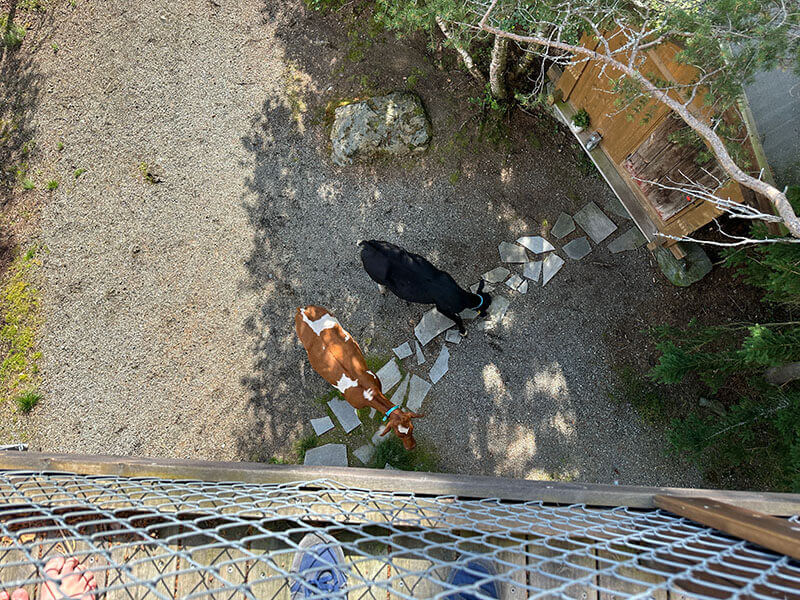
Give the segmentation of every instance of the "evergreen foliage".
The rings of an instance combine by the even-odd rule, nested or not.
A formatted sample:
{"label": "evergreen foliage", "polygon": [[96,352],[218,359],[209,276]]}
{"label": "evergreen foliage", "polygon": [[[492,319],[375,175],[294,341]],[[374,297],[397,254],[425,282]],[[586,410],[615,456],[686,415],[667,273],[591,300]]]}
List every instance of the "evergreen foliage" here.
{"label": "evergreen foliage", "polygon": [[[700,402],[682,418],[672,420],[669,437],[674,448],[695,460],[715,483],[786,490],[800,492],[800,381],[791,381],[780,387],[771,385],[763,378],[766,368],[800,362],[800,321],[789,319],[774,323],[743,323],[701,327],[694,319],[684,329],[666,326],[651,328],[662,356],[650,374],[656,382],[675,384],[695,375],[718,398],[713,402]],[[796,309],[800,304],[800,244],[765,244],[728,254],[727,263],[744,281],[766,291],[763,299],[779,311]],[[753,227],[753,236],[767,237],[766,228],[759,224]],[[788,196],[799,206],[798,188]]]}

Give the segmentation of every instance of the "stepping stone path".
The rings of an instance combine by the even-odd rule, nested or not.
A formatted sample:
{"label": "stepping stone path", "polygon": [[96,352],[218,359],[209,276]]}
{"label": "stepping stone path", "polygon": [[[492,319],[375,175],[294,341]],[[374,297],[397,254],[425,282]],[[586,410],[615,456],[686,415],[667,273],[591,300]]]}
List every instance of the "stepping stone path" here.
{"label": "stepping stone path", "polygon": [[322,446],[307,450],[305,454],[304,465],[315,466],[337,466],[348,467],[347,452],[347,447],[343,444],[327,444]]}
{"label": "stepping stone path", "polygon": [[550,243],[540,236],[524,236],[517,239],[517,243],[527,248],[533,252],[539,254],[555,250],[555,249]]}
{"label": "stepping stone path", "polygon": [[489,308],[486,319],[478,323],[478,328],[482,330],[492,330],[496,328],[502,320],[510,305],[510,301],[505,296],[496,296]]}
{"label": "stepping stone path", "polygon": [[616,196],[613,196],[611,200],[605,205],[606,210],[624,219],[628,220],[632,220],[629,214],[626,209],[621,202]]}
{"label": "stepping stone path", "polygon": [[499,252],[501,261],[509,263],[523,263],[528,261],[528,257],[524,248],[516,244],[512,244],[507,242],[502,242],[499,246]]}
{"label": "stepping stone path", "polygon": [[354,408],[344,400],[335,398],[328,401],[328,406],[331,410],[339,422],[346,434],[349,433],[358,427],[361,423]]}
{"label": "stepping stone path", "polygon": [[594,202],[590,202],[574,215],[574,219],[578,224],[597,245],[601,242],[618,228],[599,208]]}
{"label": "stepping stone path", "polygon": [[420,365],[424,364],[426,361],[426,359],[419,342],[415,342],[416,348],[416,356],[417,364]]}
{"label": "stepping stone path", "polygon": [[462,340],[462,337],[459,332],[455,329],[451,329],[446,332],[445,341],[455,344],[459,344]]}
{"label": "stepping stone path", "polygon": [[571,216],[562,212],[559,216],[551,231],[552,235],[560,239],[571,233],[575,230],[575,222]]}
{"label": "stepping stone path", "polygon": [[326,416],[321,418],[311,419],[311,424],[317,436],[321,436],[328,431],[334,428],[334,424],[330,417]]}
{"label": "stepping stone path", "polygon": [[542,268],[542,261],[533,261],[525,264],[523,271],[523,276],[535,282],[538,282],[541,274]]}
{"label": "stepping stone path", "polygon": [[513,274],[505,283],[511,289],[517,291],[520,286],[524,283],[524,279],[517,274]]}
{"label": "stepping stone path", "polygon": [[393,358],[387,362],[376,374],[381,383],[381,390],[385,393],[392,389],[401,379],[401,374],[396,360]]}
{"label": "stepping stone path", "polygon": [[580,260],[591,252],[591,247],[586,237],[581,237],[575,239],[564,245],[563,250],[568,257],[574,260]]}
{"label": "stepping stone path", "polygon": [[391,397],[389,399],[393,404],[401,407],[405,399],[408,387],[410,377],[407,373],[402,381]]}
{"label": "stepping stone path", "polygon": [[409,390],[408,399],[406,407],[413,412],[418,412],[422,405],[424,399],[431,387],[430,383],[416,375],[412,375],[409,386]]}
{"label": "stepping stone path", "polygon": [[564,264],[564,260],[556,254],[549,254],[544,260],[542,264],[543,279],[542,286],[546,285],[561,268]]}
{"label": "stepping stone path", "polygon": [[449,367],[449,359],[450,355],[446,345],[443,345],[440,353],[429,372],[429,376],[433,384],[437,383],[446,373]]}
{"label": "stepping stone path", "polygon": [[408,342],[406,342],[395,348],[393,348],[393,352],[394,352],[398,359],[403,360],[409,356],[413,353],[410,346]]}
{"label": "stepping stone path", "polygon": [[646,243],[646,239],[635,225],[630,229],[613,240],[608,245],[609,252],[616,253],[628,250],[633,250],[641,246]]}
{"label": "stepping stone path", "polygon": [[359,448],[352,452],[364,465],[368,464],[375,452],[375,447],[371,444],[368,443],[359,447]]}
{"label": "stepping stone path", "polygon": [[[509,270],[503,267],[498,267],[483,274],[482,279],[487,283],[499,283],[505,280],[508,275],[511,274]],[[476,293],[478,284],[477,283],[472,293]]]}
{"label": "stepping stone path", "polygon": [[[500,293],[508,289],[527,294],[530,283],[547,285],[565,264],[564,259],[554,252],[555,247],[541,236],[521,236],[515,243],[503,242],[498,246],[501,261],[511,265],[522,264],[522,276],[503,266],[499,266],[481,275],[485,292],[490,293],[499,287],[484,319],[477,324],[477,330],[490,331],[499,326],[510,306],[510,298]],[[392,403],[418,413],[432,386],[440,381],[449,371],[450,348],[443,342],[438,356],[428,372],[429,381],[413,373],[402,376],[397,361],[394,357],[376,372],[385,393],[397,386],[389,399]],[[433,308],[425,313],[414,329],[415,339],[403,343],[392,349],[397,359],[403,360],[414,355],[417,366],[427,363],[422,347],[444,332],[444,342],[457,345],[464,339],[454,327],[455,323]],[[591,201],[572,217],[566,213],[560,213],[551,233],[558,240],[576,231],[577,223],[596,244],[605,240],[618,227]],[[307,451],[304,464],[340,466],[347,466],[347,447],[343,444],[328,444]],[[356,411],[345,401],[335,398],[327,403],[344,431],[349,434],[361,424]],[[646,242],[637,228],[633,227],[609,243],[607,248],[613,253],[636,249]],[[364,444],[352,453],[366,466],[374,455],[377,445],[387,438],[380,435],[386,424],[380,420],[379,426],[371,438],[371,443]],[[565,244],[561,248],[569,259],[580,260],[592,251],[592,246],[584,235]],[[334,421],[327,417],[310,420],[316,435],[322,435],[335,427]],[[628,219],[621,204],[609,203],[608,210]],[[478,314],[476,310],[466,309],[459,314],[463,320],[477,319]],[[530,261],[526,249],[536,254],[547,254],[540,260]],[[472,292],[477,293],[480,282],[469,287]],[[385,470],[398,470],[387,462]],[[377,413],[374,408],[370,412],[370,419]]]}
{"label": "stepping stone path", "polygon": [[455,325],[453,321],[440,313],[434,308],[425,313],[420,321],[414,329],[415,334],[421,345],[424,346],[441,333]]}

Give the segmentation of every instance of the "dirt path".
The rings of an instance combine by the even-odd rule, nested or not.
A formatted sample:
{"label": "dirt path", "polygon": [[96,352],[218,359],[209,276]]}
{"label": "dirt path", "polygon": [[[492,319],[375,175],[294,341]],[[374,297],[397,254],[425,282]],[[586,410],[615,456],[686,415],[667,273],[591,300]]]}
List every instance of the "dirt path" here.
{"label": "dirt path", "polygon": [[[498,148],[474,142],[473,124],[463,125],[465,97],[475,93],[468,79],[436,69],[424,55],[424,46],[372,40],[359,47],[336,22],[292,8],[279,15],[250,2],[166,2],[154,11],[119,1],[84,3],[65,16],[56,38],[60,51],[39,65],[46,84],[37,111],[37,135],[45,141],[63,140],[64,150],[41,161],[64,181],[42,212],[42,237],[49,251],[45,260],[44,401],[36,410],[32,449],[62,452],[110,453],[229,460],[265,459],[291,455],[290,445],[323,410],[310,400],[327,389],[309,368],[291,327],[294,307],[312,302],[329,307],[372,353],[383,354],[409,337],[424,308],[380,297],[360,267],[354,242],[363,238],[385,238],[426,255],[466,285],[497,264],[497,243],[537,232],[563,210],[573,213],[591,199],[603,207],[611,195],[600,179],[578,175],[565,134],[521,114],[511,125],[514,139]],[[647,251],[612,255],[602,246],[581,262],[567,265],[551,284],[514,301],[507,329],[492,337],[475,331],[454,351],[448,375],[431,390],[417,438],[435,447],[445,471],[644,484],[699,485],[698,472],[663,454],[664,440],[606,397],[613,361],[604,336],[619,326],[643,326],[656,310],[683,301],[675,290],[655,277]],[[333,98],[403,86],[413,74],[432,118],[436,143],[423,158],[368,167],[334,168],[327,158],[323,121],[324,105]],[[142,163],[164,181],[151,185],[140,174]],[[79,167],[89,169],[76,183],[71,174]]]}

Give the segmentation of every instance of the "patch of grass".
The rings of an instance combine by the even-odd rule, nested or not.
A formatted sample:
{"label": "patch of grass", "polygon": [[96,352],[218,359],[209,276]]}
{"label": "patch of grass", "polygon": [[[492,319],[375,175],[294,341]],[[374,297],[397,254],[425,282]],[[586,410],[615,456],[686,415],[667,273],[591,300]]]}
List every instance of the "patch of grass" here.
{"label": "patch of grass", "polygon": [[537,150],[541,149],[543,145],[541,139],[534,133],[530,133],[528,137],[528,141],[530,145],[533,149]]}
{"label": "patch of grass", "polygon": [[23,189],[26,190],[31,190],[35,188],[35,184],[34,183],[30,178],[27,177],[22,180],[21,184]]}
{"label": "patch of grass", "polygon": [[288,461],[284,459],[278,457],[274,457],[274,456],[269,458],[268,463],[271,464],[293,464]]}
{"label": "patch of grass", "polygon": [[14,399],[19,411],[23,413],[29,413],[38,403],[42,397],[39,393],[33,390],[28,390],[22,394],[14,398]]}
{"label": "patch of grass", "polygon": [[298,440],[294,445],[294,449],[298,460],[298,464],[302,464],[304,461],[305,455],[307,451],[318,446],[319,444],[319,438],[314,434],[310,434]]}
{"label": "patch of grass", "polygon": [[49,180],[46,185],[46,189],[49,191],[55,191],[59,186],[59,182],[56,180]]}
{"label": "patch of grass", "polygon": [[35,271],[41,264],[36,257],[39,247],[32,246],[25,252],[21,253],[14,259],[9,267],[0,292],[0,314],[3,324],[0,330],[0,348],[3,358],[0,364],[0,401],[18,396],[20,387],[29,388],[36,383],[38,371],[38,362],[42,354],[37,350],[35,339],[40,320],[39,308],[40,298],[39,292],[33,287],[32,282]]}
{"label": "patch of grass", "polygon": [[578,170],[582,175],[586,176],[599,177],[600,174],[591,158],[582,150],[577,154],[576,162]]}
{"label": "patch of grass", "polygon": [[418,85],[420,81],[426,77],[426,73],[420,67],[415,67],[407,78],[406,81],[406,88],[410,90],[414,88]]}
{"label": "patch of grass", "polygon": [[63,151],[64,147],[65,147],[63,143],[64,142],[59,141],[56,146],[58,152],[59,150],[59,152]]}
{"label": "patch of grass", "polygon": [[0,15],[0,40],[5,47],[12,49],[18,47],[22,42],[26,34],[26,31],[24,27],[13,22],[9,22],[9,15]]}
{"label": "patch of grass", "polygon": [[458,182],[460,178],[460,173],[458,172],[454,172],[448,178],[451,185],[455,186]]}
{"label": "patch of grass", "polygon": [[387,463],[399,470],[410,471],[425,471],[429,472],[437,470],[437,461],[434,453],[420,444],[412,451],[406,451],[400,439],[390,432],[384,441],[379,444],[369,466],[373,468],[384,468]]}
{"label": "patch of grass", "polygon": [[42,0],[19,0],[17,6],[19,9],[31,12],[35,11],[42,12],[46,11],[46,3]]}
{"label": "patch of grass", "polygon": [[624,365],[611,368],[618,378],[618,385],[607,394],[610,399],[618,403],[632,406],[643,419],[647,423],[651,425],[666,425],[672,416],[666,407],[664,400],[664,394],[657,385],[631,365]]}
{"label": "patch of grass", "polygon": [[87,168],[79,168],[74,171],[74,179],[76,179],[77,180],[80,176],[86,172],[87,172]]}
{"label": "patch of grass", "polygon": [[51,47],[53,51],[54,54],[58,52],[60,48],[58,44],[55,42],[54,41],[51,45]]}

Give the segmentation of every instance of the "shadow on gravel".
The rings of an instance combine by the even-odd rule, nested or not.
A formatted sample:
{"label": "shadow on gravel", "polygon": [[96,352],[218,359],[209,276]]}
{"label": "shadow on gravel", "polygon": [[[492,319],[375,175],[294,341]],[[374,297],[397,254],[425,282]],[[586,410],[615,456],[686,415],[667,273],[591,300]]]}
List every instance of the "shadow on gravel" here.
{"label": "shadow on gravel", "polygon": [[[45,32],[52,28],[54,18],[51,11],[38,17],[35,28],[27,31],[20,46],[12,48],[0,44],[0,168],[2,169],[0,185],[0,203],[4,206],[10,201],[15,185],[20,185],[19,177],[25,175],[34,137],[33,117],[38,105],[44,77],[37,69],[34,60],[35,53],[42,48],[46,37]],[[21,16],[17,9],[17,0],[11,0],[6,27],[2,34],[5,35]]]}

